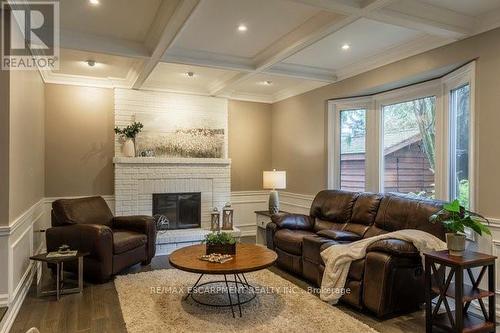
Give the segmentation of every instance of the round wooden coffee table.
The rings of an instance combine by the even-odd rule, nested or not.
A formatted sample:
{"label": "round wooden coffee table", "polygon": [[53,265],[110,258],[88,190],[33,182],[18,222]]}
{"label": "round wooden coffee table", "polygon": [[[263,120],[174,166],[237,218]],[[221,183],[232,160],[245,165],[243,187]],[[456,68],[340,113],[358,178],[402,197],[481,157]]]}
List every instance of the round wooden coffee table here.
{"label": "round wooden coffee table", "polygon": [[[199,278],[193,286],[189,289],[184,301],[190,297],[196,302],[203,305],[218,307],[230,307],[232,312],[233,317],[235,317],[234,307],[238,306],[240,318],[242,316],[241,305],[249,302],[256,297],[255,288],[248,283],[244,273],[252,272],[264,269],[273,265],[277,259],[277,254],[273,251],[259,245],[251,244],[237,244],[236,253],[230,261],[223,263],[212,263],[198,259],[205,254],[206,249],[206,245],[194,245],[182,248],[175,251],[169,256],[169,261],[172,266],[183,271],[200,274]],[[195,297],[202,288],[221,283],[225,284],[229,302],[228,304],[217,304],[205,302]],[[222,275],[225,280],[212,281],[201,283],[200,282],[204,275]],[[240,288],[244,288],[247,293],[251,296],[244,300],[240,300]],[[236,297],[234,302],[232,298],[230,285],[234,286]],[[233,276],[233,280],[228,279],[228,276]]]}

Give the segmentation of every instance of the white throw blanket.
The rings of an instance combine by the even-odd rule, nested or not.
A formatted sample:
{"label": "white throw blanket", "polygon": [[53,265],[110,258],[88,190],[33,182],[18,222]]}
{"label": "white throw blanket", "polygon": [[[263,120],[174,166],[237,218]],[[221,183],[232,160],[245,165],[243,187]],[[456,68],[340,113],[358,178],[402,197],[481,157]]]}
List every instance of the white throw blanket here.
{"label": "white throw blanket", "polygon": [[321,252],[321,255],[325,264],[325,270],[323,276],[321,288],[320,298],[335,305],[343,294],[346,281],[351,262],[365,257],[367,247],[378,240],[387,239],[397,239],[411,242],[418,250],[423,258],[422,252],[427,251],[438,251],[447,249],[446,243],[433,235],[423,231],[410,229],[406,229],[371,237],[347,244],[343,244],[333,245]]}

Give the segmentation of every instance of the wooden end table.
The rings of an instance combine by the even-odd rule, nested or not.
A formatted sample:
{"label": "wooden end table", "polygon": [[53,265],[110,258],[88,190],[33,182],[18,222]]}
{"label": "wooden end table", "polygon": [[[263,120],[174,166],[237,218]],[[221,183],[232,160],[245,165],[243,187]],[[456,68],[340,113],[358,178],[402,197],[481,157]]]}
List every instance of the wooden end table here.
{"label": "wooden end table", "polygon": [[[53,257],[47,258],[48,253],[40,254],[30,257],[31,260],[43,262],[56,265],[56,289],[52,290],[42,291],[42,276],[37,268],[36,282],[37,280],[37,297],[56,295],[57,300],[59,300],[60,296],[64,294],[79,293],[83,292],[83,258],[90,253],[78,251],[76,255],[60,257]],[[78,259],[78,287],[74,288],[63,288],[64,278],[64,262],[73,261]]]}
{"label": "wooden end table", "polygon": [[[249,302],[256,297],[255,288],[249,284],[244,274],[250,272],[261,270],[271,266],[277,261],[277,254],[273,251],[261,246],[253,244],[237,244],[236,249],[236,253],[231,260],[224,263],[213,263],[198,259],[205,254],[206,249],[206,245],[194,245],[182,248],[175,251],[169,256],[169,261],[172,266],[183,271],[201,274],[196,282],[188,291],[188,294],[183,298],[186,300],[190,297],[196,302],[203,305],[215,307],[230,307],[234,319],[235,315],[234,307],[239,308],[239,316],[242,316],[241,305]],[[201,291],[202,287],[224,283],[227,291],[229,303],[225,304],[215,304],[201,301],[197,297],[197,291]],[[223,276],[224,280],[211,281],[203,283],[200,282],[204,275],[214,275]],[[239,287],[244,287],[252,296],[246,300],[240,300]],[[236,300],[232,300],[230,285],[234,285],[234,289],[236,294]],[[228,279],[228,276],[232,276],[233,280]]]}
{"label": "wooden end table", "polygon": [[[466,251],[463,257],[449,255],[448,250],[425,253],[426,309],[426,332],[431,333],[434,326],[450,332],[495,332],[496,323],[495,302],[495,259],[498,257],[470,251]],[[483,317],[483,319],[467,312],[473,300],[478,300]],[[483,290],[478,287],[487,269],[488,273],[488,290]],[[464,271],[467,273],[473,286],[464,285]],[[438,294],[439,298],[434,308],[432,308],[432,293]],[[447,297],[455,299],[455,311],[451,310]],[[477,267],[481,267],[480,273],[476,278],[471,270]],[[441,304],[445,306],[446,312],[438,314]],[[482,299],[488,297],[488,312]],[[449,269],[447,277],[445,268]],[[455,276],[455,283],[451,282]],[[438,269],[435,264],[441,265]]]}

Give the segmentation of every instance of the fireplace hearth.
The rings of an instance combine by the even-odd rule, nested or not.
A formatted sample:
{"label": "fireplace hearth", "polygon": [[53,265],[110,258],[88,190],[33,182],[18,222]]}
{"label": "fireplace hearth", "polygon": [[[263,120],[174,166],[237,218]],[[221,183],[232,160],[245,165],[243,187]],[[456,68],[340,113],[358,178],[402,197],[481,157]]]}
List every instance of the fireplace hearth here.
{"label": "fireplace hearth", "polygon": [[196,192],[194,193],[153,193],[153,214],[155,217],[159,230],[169,230],[180,229],[197,228],[201,227],[201,192]]}

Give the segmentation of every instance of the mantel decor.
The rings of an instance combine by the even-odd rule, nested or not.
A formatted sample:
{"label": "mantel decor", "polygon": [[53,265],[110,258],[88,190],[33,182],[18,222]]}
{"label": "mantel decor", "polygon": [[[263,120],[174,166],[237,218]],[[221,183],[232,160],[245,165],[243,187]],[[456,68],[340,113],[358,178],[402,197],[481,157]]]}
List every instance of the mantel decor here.
{"label": "mantel decor", "polygon": [[135,139],[137,135],[141,132],[144,127],[142,123],[138,122],[133,122],[132,124],[121,129],[119,127],[115,127],[114,131],[118,135],[124,140],[122,148],[123,154],[127,157],[135,157],[136,153],[135,152]]}

